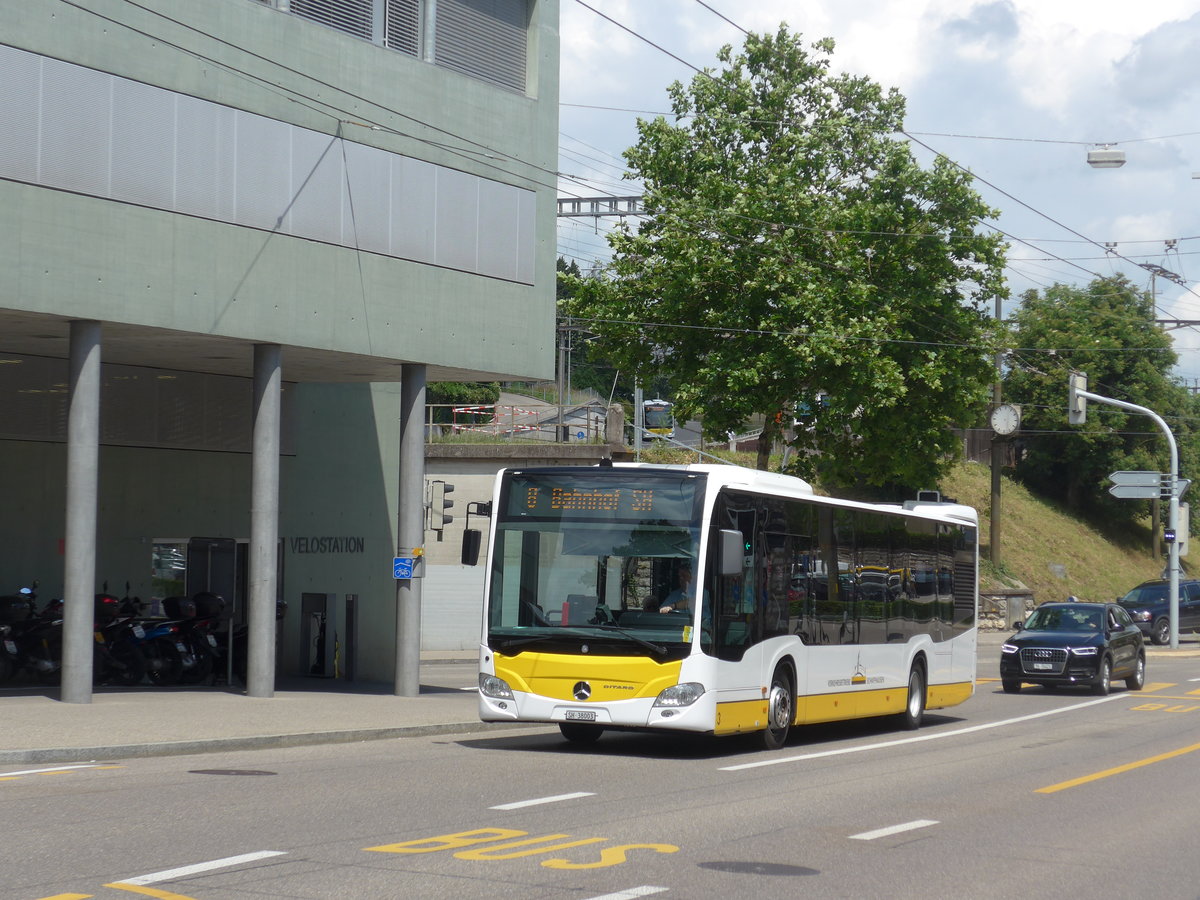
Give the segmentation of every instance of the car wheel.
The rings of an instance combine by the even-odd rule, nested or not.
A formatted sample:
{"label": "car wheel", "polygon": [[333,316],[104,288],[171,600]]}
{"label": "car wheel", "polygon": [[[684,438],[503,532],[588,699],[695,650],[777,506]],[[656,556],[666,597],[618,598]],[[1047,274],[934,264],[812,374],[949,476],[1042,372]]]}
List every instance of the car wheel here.
{"label": "car wheel", "polygon": [[1021,692],[1021,684],[1020,680],[1008,679],[1002,679],[1002,686],[1005,693],[1013,694]]}
{"label": "car wheel", "polygon": [[920,727],[925,709],[926,699],[926,686],[924,669],[920,663],[915,663],[911,669],[908,684],[908,690],[905,708],[903,712],[899,714],[899,723],[902,728],[909,730],[914,730]]}
{"label": "car wheel", "polygon": [[573,722],[560,722],[559,727],[563,737],[571,743],[584,745],[596,742],[601,736],[603,732],[603,726]]}
{"label": "car wheel", "polygon": [[763,734],[763,746],[769,750],[775,750],[783,747],[787,739],[795,709],[794,696],[790,674],[785,667],[781,666],[776,668],[768,694],[767,727]]}
{"label": "car wheel", "polygon": [[1128,690],[1133,691],[1141,691],[1145,682],[1145,657],[1139,654],[1133,674],[1126,678],[1125,683]]}
{"label": "car wheel", "polygon": [[1097,695],[1104,696],[1109,694],[1111,687],[1111,662],[1108,657],[1104,657],[1100,663],[1096,679],[1092,687],[1092,692]]}
{"label": "car wheel", "polygon": [[1151,641],[1157,645],[1165,645],[1169,643],[1170,639],[1170,626],[1168,618],[1160,618],[1153,624],[1150,634]]}

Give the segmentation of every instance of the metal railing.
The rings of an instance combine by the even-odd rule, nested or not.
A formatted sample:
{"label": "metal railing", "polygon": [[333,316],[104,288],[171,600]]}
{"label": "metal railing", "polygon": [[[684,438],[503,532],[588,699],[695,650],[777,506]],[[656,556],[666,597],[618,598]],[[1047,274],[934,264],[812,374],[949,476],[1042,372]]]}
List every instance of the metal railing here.
{"label": "metal railing", "polygon": [[531,403],[521,406],[506,404],[427,404],[425,434],[427,443],[463,441],[500,442],[520,441],[566,443],[601,443],[605,441],[606,410],[598,404],[542,404]]}

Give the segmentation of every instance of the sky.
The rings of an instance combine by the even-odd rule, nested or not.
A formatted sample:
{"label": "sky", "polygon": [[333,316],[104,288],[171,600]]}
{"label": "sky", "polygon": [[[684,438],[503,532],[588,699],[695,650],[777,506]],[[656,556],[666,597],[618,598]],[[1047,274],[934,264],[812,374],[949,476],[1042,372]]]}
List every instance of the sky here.
{"label": "sky", "polygon": [[[623,151],[637,142],[636,120],[670,112],[666,89],[675,80],[690,82],[695,68],[715,67],[721,45],[741,46],[746,31],[774,32],[783,21],[808,43],[828,36],[834,39],[833,67],[898,89],[907,99],[906,131],[929,148],[913,145],[914,156],[926,167],[937,151],[973,172],[977,192],[1002,214],[993,224],[1011,236],[1007,272],[1012,298],[1002,309],[1007,317],[1024,291],[1060,283],[1083,287],[1096,276],[1124,273],[1144,291],[1152,288],[1149,265],[1160,266],[1187,283],[1153,278],[1158,314],[1163,319],[1200,320],[1200,67],[1200,0],[802,0],[561,0],[559,197],[636,196],[638,184],[623,180]],[[559,218],[558,253],[586,268],[608,257],[604,234],[614,220]],[[1180,358],[1176,373],[1190,385],[1200,385],[1200,326],[1171,330]],[[1087,151],[1106,143],[1125,152],[1127,163],[1119,169],[1094,169],[1087,165]]]}

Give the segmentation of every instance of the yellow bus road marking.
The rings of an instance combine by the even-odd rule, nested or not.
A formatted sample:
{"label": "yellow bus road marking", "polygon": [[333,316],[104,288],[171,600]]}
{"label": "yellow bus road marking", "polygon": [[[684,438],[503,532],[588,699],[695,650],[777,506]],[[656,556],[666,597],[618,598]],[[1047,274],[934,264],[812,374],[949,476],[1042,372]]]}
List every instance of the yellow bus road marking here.
{"label": "yellow bus road marking", "polygon": [[1157,691],[1176,686],[1176,683],[1146,683],[1140,693],[1148,693]]}
{"label": "yellow bus road marking", "polygon": [[194,900],[194,898],[160,889],[126,883],[118,882],[105,885],[107,887],[139,894],[156,898],[160,900]]}
{"label": "yellow bus road marking", "polygon": [[[366,851],[408,854],[421,854],[447,850],[457,851],[452,854],[457,858],[474,861],[496,861],[517,859],[535,855],[602,843],[610,839],[602,837],[561,840],[572,836],[563,833],[529,837],[529,832],[514,829],[496,828],[482,828],[473,830],[365,848]],[[680,848],[676,845],[653,843],[630,843],[596,848],[598,859],[587,856],[581,861],[557,857],[541,861],[540,866],[560,870],[577,870],[603,868],[618,865],[628,861],[628,850],[648,850],[659,853],[676,853]]]}
{"label": "yellow bus road marking", "polygon": [[1145,759],[1129,763],[1096,773],[1038,789],[1036,793],[1050,794],[1150,765],[1200,750],[1200,743]]}
{"label": "yellow bus road marking", "polygon": [[1200,689],[1199,689],[1187,692],[1189,697],[1190,696],[1200,696]]}
{"label": "yellow bus road marking", "polygon": [[38,900],[87,900],[94,895],[84,894],[68,893],[70,894],[60,894],[42,898]]}

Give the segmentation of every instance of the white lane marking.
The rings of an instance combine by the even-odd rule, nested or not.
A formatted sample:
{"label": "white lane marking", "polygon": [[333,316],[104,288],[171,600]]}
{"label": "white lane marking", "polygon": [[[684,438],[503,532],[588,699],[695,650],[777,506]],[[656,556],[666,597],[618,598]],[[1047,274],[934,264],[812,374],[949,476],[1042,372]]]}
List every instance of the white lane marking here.
{"label": "white lane marking", "polygon": [[665,892],[670,888],[644,885],[614,893],[588,898],[588,900],[634,900],[637,898]]}
{"label": "white lane marking", "polygon": [[938,824],[937,820],[926,820],[922,819],[883,828],[850,836],[850,839],[863,840],[872,840]]}
{"label": "white lane marking", "polygon": [[494,806],[489,808],[493,810],[512,810],[542,804],[581,798],[595,795],[594,793],[586,792],[576,792],[567,794],[551,796],[547,797],[516,802]]}
{"label": "white lane marking", "polygon": [[117,884],[142,885],[148,885],[171,880],[202,872],[225,868],[276,856],[287,855],[285,851],[260,851],[196,864],[120,880]]}
{"label": "white lane marking", "polygon": [[962,735],[1008,725],[1016,724],[1040,718],[1085,708],[1123,698],[1128,699],[1127,695],[1121,693],[1065,707],[949,731],[924,734],[908,738],[795,756],[722,767],[719,771],[736,771],[780,764],[887,748]]}
{"label": "white lane marking", "polygon": [[12,777],[55,772],[99,767],[100,764],[79,764],[75,765],[69,765],[46,768],[25,770],[0,773],[0,777]]}

